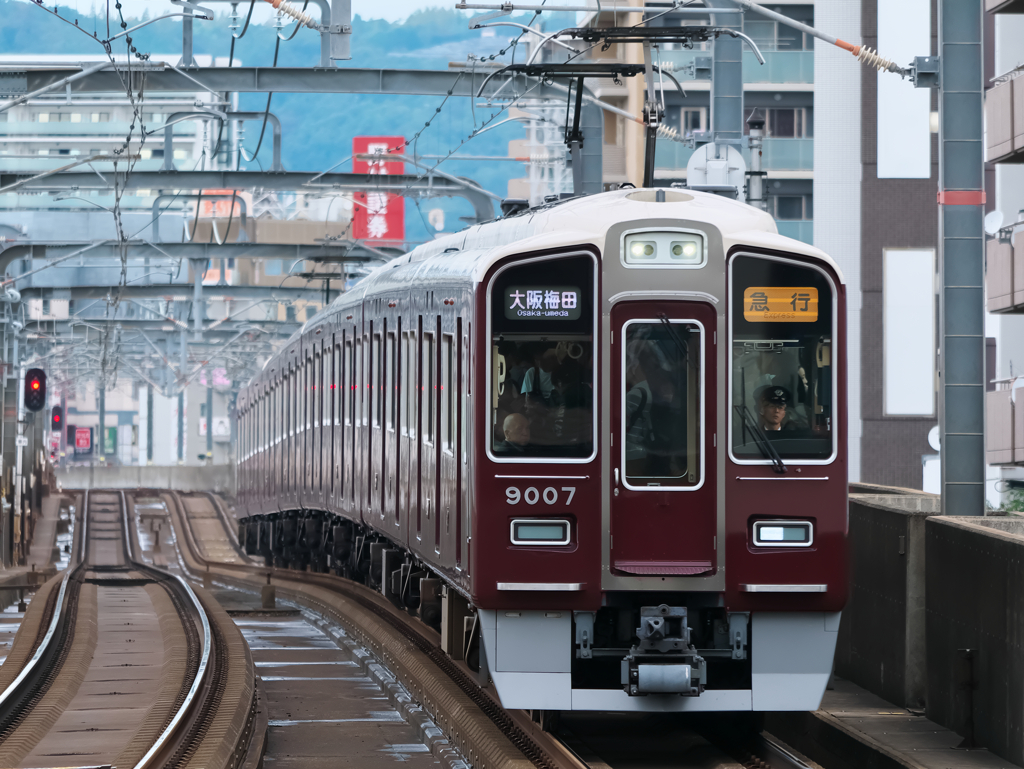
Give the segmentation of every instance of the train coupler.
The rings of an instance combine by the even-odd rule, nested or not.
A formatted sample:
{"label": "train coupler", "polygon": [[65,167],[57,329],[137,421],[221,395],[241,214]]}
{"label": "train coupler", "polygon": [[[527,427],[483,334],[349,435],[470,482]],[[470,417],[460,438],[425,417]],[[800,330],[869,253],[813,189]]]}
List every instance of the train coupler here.
{"label": "train coupler", "polygon": [[621,682],[625,691],[631,696],[644,696],[650,694],[676,694],[684,696],[698,696],[703,690],[707,681],[706,661],[697,654],[690,641],[690,630],[687,624],[687,611],[685,607],[671,607],[663,604],[656,607],[641,607],[640,626],[636,632],[639,642],[621,662]]}

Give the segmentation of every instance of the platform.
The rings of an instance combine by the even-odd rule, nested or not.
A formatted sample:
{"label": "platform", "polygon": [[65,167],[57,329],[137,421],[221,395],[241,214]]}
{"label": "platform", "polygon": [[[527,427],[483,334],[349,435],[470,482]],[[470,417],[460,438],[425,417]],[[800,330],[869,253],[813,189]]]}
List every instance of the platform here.
{"label": "platform", "polygon": [[826,692],[821,708],[815,713],[773,713],[766,716],[765,730],[829,769],[863,769],[867,767],[883,769],[1017,769],[1016,765],[999,757],[984,749],[963,749],[958,747],[964,740],[959,735],[927,719],[923,714],[896,706],[844,679],[835,678],[833,689]]}

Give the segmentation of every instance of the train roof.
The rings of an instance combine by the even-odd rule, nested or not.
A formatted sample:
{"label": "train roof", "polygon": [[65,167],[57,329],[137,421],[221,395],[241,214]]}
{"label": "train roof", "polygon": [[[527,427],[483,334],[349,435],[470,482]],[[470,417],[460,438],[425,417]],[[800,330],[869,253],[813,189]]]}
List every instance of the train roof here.
{"label": "train roof", "polygon": [[[678,219],[706,223],[720,232],[726,252],[738,245],[768,248],[814,257],[830,265],[843,282],[839,266],[824,252],[808,244],[780,235],[773,217],[749,205],[717,195],[688,190],[622,189],[584,197],[573,198],[526,210],[519,214],[473,226],[422,245],[373,271],[357,286],[367,291],[379,283],[389,283],[388,275],[404,266],[429,261],[431,269],[446,274],[471,272],[475,281],[481,281],[493,262],[516,253],[591,243],[604,253],[606,232],[616,224],[648,219]],[[346,305],[356,297],[351,292],[335,300],[338,305]],[[665,192],[665,201],[655,200],[658,191]]]}
{"label": "train roof", "polygon": [[[706,224],[719,230],[726,254],[735,246],[759,247],[813,257],[829,265],[844,283],[843,275],[835,261],[820,249],[779,234],[775,221],[770,215],[745,203],[709,193],[668,188],[650,189],[627,188],[583,197],[571,198],[525,210],[520,213],[469,227],[421,245],[377,268],[310,320],[288,340],[283,349],[289,349],[305,331],[323,321],[325,317],[359,302],[368,291],[448,281],[469,276],[475,282],[481,281],[492,264],[505,257],[522,252],[561,248],[574,245],[594,245],[602,254],[606,249],[606,232],[617,224],[647,220],[677,219]],[[657,192],[664,192],[664,201],[657,200]]]}

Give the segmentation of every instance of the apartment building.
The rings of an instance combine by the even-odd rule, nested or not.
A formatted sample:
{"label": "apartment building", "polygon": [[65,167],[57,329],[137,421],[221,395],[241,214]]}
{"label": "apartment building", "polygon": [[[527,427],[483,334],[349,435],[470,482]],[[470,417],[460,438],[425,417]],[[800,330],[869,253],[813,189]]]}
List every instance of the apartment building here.
{"label": "apartment building", "polygon": [[986,280],[987,334],[999,340],[991,371],[992,382],[986,398],[986,447],[989,466],[989,502],[995,505],[1004,500],[1006,493],[1024,488],[1024,311],[1024,15],[1024,3],[1005,0],[986,0],[987,38],[992,44],[986,62],[986,158],[989,164],[986,179],[987,206],[986,230],[989,235],[986,252]]}

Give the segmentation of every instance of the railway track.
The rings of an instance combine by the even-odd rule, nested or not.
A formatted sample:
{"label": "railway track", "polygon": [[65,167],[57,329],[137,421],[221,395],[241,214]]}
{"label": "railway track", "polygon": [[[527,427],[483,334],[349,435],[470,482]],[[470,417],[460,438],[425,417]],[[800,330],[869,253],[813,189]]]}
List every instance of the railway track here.
{"label": "railway track", "polygon": [[[692,769],[814,769],[811,765],[769,736],[761,735],[742,742],[723,732],[705,738],[705,730],[680,719],[629,717],[613,724],[579,715],[552,733],[541,728],[528,711],[507,711],[464,663],[453,661],[440,651],[437,634],[387,602],[380,594],[361,585],[332,575],[270,568],[253,563],[239,547],[231,519],[219,498],[213,494],[165,492],[163,496],[173,522],[184,567],[213,576],[222,584],[249,591],[258,590],[265,579],[272,578],[278,594],[352,630],[352,615],[360,614],[374,626],[359,639],[411,689],[472,763],[490,766],[532,766],[544,769],[606,769],[671,766]],[[411,683],[400,674],[419,667],[406,657],[413,650],[436,667],[445,681],[439,684],[413,672]],[[445,698],[464,698],[466,706],[458,720],[445,713]],[[496,731],[506,739],[489,741],[459,736]],[[340,612],[327,593],[340,597],[349,610]]]}
{"label": "railway track", "polygon": [[[8,663],[0,669],[0,766],[112,766],[140,769],[165,769],[203,766],[230,769],[246,765],[253,718],[241,719],[235,704],[240,675],[244,679],[246,665],[231,661],[238,648],[234,626],[202,600],[185,580],[145,564],[133,557],[135,534],[129,524],[125,494],[117,491],[91,491],[84,494],[71,567],[44,588],[31,610],[40,615],[23,638],[17,638]],[[236,721],[235,739],[224,737],[224,716]],[[250,684],[248,702],[251,710],[256,698]],[[255,679],[248,659],[249,677]]]}

